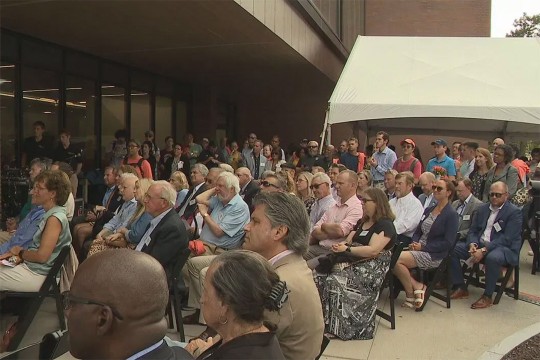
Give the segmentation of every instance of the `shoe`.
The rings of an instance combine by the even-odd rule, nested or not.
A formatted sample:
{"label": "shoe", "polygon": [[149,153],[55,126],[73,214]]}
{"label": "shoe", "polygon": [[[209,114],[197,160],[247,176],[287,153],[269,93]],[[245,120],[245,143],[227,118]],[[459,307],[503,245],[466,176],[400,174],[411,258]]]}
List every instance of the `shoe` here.
{"label": "shoe", "polygon": [[460,299],[468,299],[469,295],[468,291],[464,289],[460,288],[458,288],[452,292],[450,298],[455,300]]}
{"label": "shoe", "polygon": [[414,290],[413,293],[415,298],[414,301],[415,308],[417,309],[421,308],[424,302],[424,298],[426,289],[427,289],[426,285],[423,285],[422,289]]}
{"label": "shoe", "polygon": [[482,295],[476,302],[471,305],[471,309],[483,309],[492,306],[492,298],[484,295]]}
{"label": "shoe", "polygon": [[192,325],[195,324],[200,324],[199,321],[199,311],[201,310],[196,310],[193,314],[185,316],[182,320],[184,324]]}

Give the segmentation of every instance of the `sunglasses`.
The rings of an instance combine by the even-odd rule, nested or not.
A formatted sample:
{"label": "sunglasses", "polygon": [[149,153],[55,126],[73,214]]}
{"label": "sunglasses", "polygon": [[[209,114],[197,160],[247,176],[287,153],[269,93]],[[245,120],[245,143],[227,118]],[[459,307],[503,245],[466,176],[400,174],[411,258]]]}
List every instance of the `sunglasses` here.
{"label": "sunglasses", "polygon": [[500,198],[507,193],[498,193],[492,192],[488,194],[490,195],[488,196],[493,197]]}
{"label": "sunglasses", "polygon": [[69,310],[72,306],[73,303],[76,303],[88,305],[96,305],[104,307],[110,308],[114,316],[120,320],[123,320],[123,318],[118,311],[111,306],[100,302],[88,299],[72,296],[69,291],[66,291],[61,294],[62,304],[64,310]]}
{"label": "sunglasses", "polygon": [[322,185],[325,183],[321,183],[319,184],[312,184],[310,187],[310,189],[317,189]]}
{"label": "sunglasses", "polygon": [[446,190],[446,189],[440,186],[432,186],[432,190],[434,191],[441,192],[442,190]]}
{"label": "sunglasses", "polygon": [[273,187],[277,189],[278,189],[280,188],[276,185],[269,182],[265,180],[266,181],[262,181],[261,184],[264,187]]}

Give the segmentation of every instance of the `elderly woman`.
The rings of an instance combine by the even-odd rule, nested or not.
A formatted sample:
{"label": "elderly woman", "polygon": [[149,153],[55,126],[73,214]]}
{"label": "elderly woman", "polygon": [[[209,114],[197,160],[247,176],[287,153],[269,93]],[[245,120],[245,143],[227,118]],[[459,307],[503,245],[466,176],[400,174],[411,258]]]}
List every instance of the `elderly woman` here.
{"label": "elderly woman", "polygon": [[456,239],[459,224],[458,215],[451,205],[451,200],[455,193],[455,187],[449,179],[437,180],[433,187],[434,197],[439,203],[435,206],[427,208],[412,238],[412,242],[409,247],[410,251],[402,252],[394,268],[394,273],[402,284],[406,294],[406,300],[403,304],[404,307],[419,308],[423,305],[426,285],[416,280],[409,271],[414,268],[429,269],[438,267],[443,259],[451,251]]}
{"label": "elderly woman", "polygon": [[511,199],[517,191],[519,183],[519,177],[517,169],[511,165],[513,158],[513,149],[508,145],[503,144],[496,146],[493,155],[493,159],[495,166],[488,171],[486,178],[482,200],[487,203],[489,200],[490,185],[500,180],[508,186],[508,198]]}
{"label": "elderly woman", "polygon": [[94,240],[89,250],[88,255],[89,256],[104,250],[115,248],[124,248],[128,247],[134,249],[141,239],[145,232],[147,227],[152,219],[152,216],[145,211],[144,201],[144,197],[149,188],[153,184],[153,180],[145,178],[137,180],[135,187],[135,198],[137,202],[137,206],[135,212],[129,220],[126,227],[122,227],[116,230],[116,232],[103,238]]}
{"label": "elderly woman", "polygon": [[472,183],[472,192],[475,197],[482,200],[484,191],[487,175],[489,171],[493,166],[493,161],[491,155],[487,149],[483,148],[478,148],[476,151],[474,169],[469,176]]}
{"label": "elderly woman", "polygon": [[203,316],[209,326],[217,331],[221,339],[217,342],[210,338],[206,341],[198,339],[187,345],[186,350],[193,354],[198,354],[203,351],[196,359],[284,359],[282,352],[275,334],[275,325],[263,321],[263,315],[265,311],[278,311],[287,299],[288,290],[285,283],[280,281],[278,276],[272,268],[269,262],[259,254],[244,250],[224,252],[215,258],[210,265],[206,274],[201,302]]}
{"label": "elderly woman", "polygon": [[362,200],[364,191],[371,187],[373,183],[372,179],[373,179],[370,171],[368,170],[363,170],[357,173],[358,177],[357,196],[360,200],[361,198]]}
{"label": "elderly woman", "polygon": [[299,174],[296,180],[296,194],[303,202],[309,215],[310,215],[312,207],[315,201],[311,187],[311,183],[313,178],[313,174],[309,172],[304,171]]}
{"label": "elderly woman", "polygon": [[330,274],[317,274],[316,283],[320,293],[326,327],[326,332],[343,340],[360,339],[372,339],[375,328],[375,312],[380,290],[390,263],[391,251],[397,236],[393,221],[395,217],[390,208],[388,200],[384,192],[377,188],[370,188],[365,191],[363,199],[363,216],[345,242],[333,245],[332,249],[335,254],[347,254],[350,261],[336,264]]}
{"label": "elderly woman", "polygon": [[0,259],[8,259],[15,267],[0,266],[0,291],[38,292],[62,248],[71,244],[71,236],[65,210],[62,205],[66,202],[71,190],[71,184],[66,174],[60,171],[49,170],[41,173],[35,178],[34,186],[31,191],[33,205],[42,206],[45,212],[31,243],[28,249],[24,250],[18,246],[14,246],[8,253],[0,255]]}
{"label": "elderly woman", "polygon": [[170,175],[169,181],[177,193],[177,196],[175,204],[175,208],[179,206],[184,200],[186,196],[189,191],[189,184],[185,174],[181,171],[175,171]]}

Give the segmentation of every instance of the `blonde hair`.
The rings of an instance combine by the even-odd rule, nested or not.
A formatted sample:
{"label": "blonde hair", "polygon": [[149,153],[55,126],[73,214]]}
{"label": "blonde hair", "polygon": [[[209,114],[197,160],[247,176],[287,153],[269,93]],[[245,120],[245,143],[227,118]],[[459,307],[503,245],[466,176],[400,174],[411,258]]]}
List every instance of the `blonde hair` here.
{"label": "blonde hair", "polygon": [[189,188],[189,184],[186,175],[181,171],[176,171],[172,173],[170,177],[174,179],[180,183],[180,190]]}
{"label": "blonde hair", "polygon": [[[136,185],[137,193],[141,193],[144,197],[149,188],[154,182],[153,180],[147,178],[137,179]],[[135,212],[128,222],[128,226],[132,225],[145,211],[145,208],[142,197],[141,199],[137,199],[137,207]]]}
{"label": "blonde hair", "polygon": [[[303,176],[306,179],[307,183],[307,194],[306,198],[308,198],[313,197],[313,193],[311,188],[310,188],[313,178],[313,174],[309,172],[305,171],[302,171],[297,177],[297,179]],[[300,198],[302,197],[295,186],[296,195]]]}

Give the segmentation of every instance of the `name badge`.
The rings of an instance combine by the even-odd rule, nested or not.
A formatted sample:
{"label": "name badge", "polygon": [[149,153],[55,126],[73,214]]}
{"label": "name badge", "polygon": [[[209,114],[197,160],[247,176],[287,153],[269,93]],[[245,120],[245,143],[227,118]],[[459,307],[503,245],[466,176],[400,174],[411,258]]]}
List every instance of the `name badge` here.
{"label": "name badge", "polygon": [[496,223],[495,222],[494,227],[497,233],[498,232],[502,230],[502,229],[500,225],[498,224],[500,223]]}
{"label": "name badge", "polygon": [[196,199],[194,199],[190,201],[189,204],[191,206],[196,204]]}
{"label": "name badge", "polygon": [[179,170],[183,169],[184,162],[183,161],[179,161],[177,165],[177,169]]}
{"label": "name badge", "polygon": [[361,232],[359,236],[366,236],[367,235],[369,231],[367,230],[365,230]]}
{"label": "name badge", "polygon": [[470,214],[466,215],[464,215],[463,218],[463,220],[467,221],[470,220]]}

